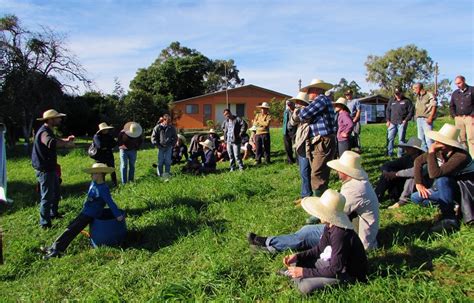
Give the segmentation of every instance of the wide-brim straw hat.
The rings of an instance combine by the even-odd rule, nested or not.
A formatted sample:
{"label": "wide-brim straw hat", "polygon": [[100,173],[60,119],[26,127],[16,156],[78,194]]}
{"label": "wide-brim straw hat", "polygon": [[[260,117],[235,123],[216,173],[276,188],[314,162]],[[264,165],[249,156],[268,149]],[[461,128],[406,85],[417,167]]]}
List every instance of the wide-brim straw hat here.
{"label": "wide-brim straw hat", "polygon": [[343,173],[355,179],[360,180],[364,180],[368,179],[368,175],[362,167],[361,164],[361,158],[359,154],[352,151],[345,151],[340,157],[339,159],[333,160],[328,162],[327,165],[331,168],[335,170]]}
{"label": "wide-brim straw hat", "polygon": [[96,132],[99,133],[104,130],[109,130],[114,128],[114,127],[107,124],[108,123],[102,122],[104,123],[100,123],[98,127],[100,129]]}
{"label": "wide-brim straw hat", "polygon": [[67,114],[60,113],[57,111],[53,109],[51,109],[44,112],[42,118],[37,118],[38,121],[45,121],[49,119],[59,118],[67,116],[65,115]]}
{"label": "wide-brim straw hat", "polygon": [[126,134],[130,137],[135,138],[140,137],[143,131],[142,127],[136,122],[129,122],[125,124],[123,129]]}
{"label": "wide-brim straw hat", "polygon": [[445,123],[439,131],[428,131],[426,134],[427,137],[435,141],[437,141],[447,145],[461,149],[466,149],[463,145],[459,140],[460,129],[459,129],[453,125],[446,123]]}
{"label": "wide-brim straw hat", "polygon": [[91,166],[93,167],[83,169],[83,171],[89,174],[100,173],[110,173],[114,172],[115,169],[112,167],[108,167],[106,164],[102,163],[95,163]]}
{"label": "wide-brim straw hat", "polygon": [[342,97],[340,97],[333,105],[336,107],[340,107],[349,112],[350,112],[350,111],[347,105],[347,99]]}
{"label": "wide-brim straw hat", "polygon": [[186,143],[186,139],[182,134],[178,134],[177,136],[179,140],[180,140],[185,144]]}
{"label": "wide-brim straw hat", "polygon": [[288,100],[300,105],[307,106],[310,102],[308,95],[306,92],[299,92],[296,96]]}
{"label": "wide-brim straw hat", "polygon": [[260,105],[257,105],[257,107],[261,108],[265,108],[269,109],[270,107],[269,103],[268,102],[264,102]]}
{"label": "wide-brim straw hat", "polygon": [[206,147],[210,149],[213,149],[214,147],[214,145],[212,141],[208,139],[207,139],[203,142],[199,142],[199,144]]}
{"label": "wide-brim straw hat", "polygon": [[209,134],[216,134],[216,132],[212,127],[209,131]]}
{"label": "wide-brim straw hat", "polygon": [[333,85],[322,80],[318,79],[313,79],[310,84],[300,89],[300,91],[307,92],[308,92],[309,88],[320,88],[326,91],[332,88],[333,86]]}
{"label": "wide-brim straw hat", "polygon": [[403,143],[403,142],[398,144],[399,147],[404,147],[404,148],[408,147],[417,149],[421,151],[424,151],[422,147],[422,142],[419,138],[415,137],[411,137],[408,141],[409,142]]}
{"label": "wide-brim straw hat", "polygon": [[318,218],[322,221],[327,222],[338,227],[346,229],[354,229],[353,225],[348,217],[344,212],[344,208],[346,200],[344,196],[336,191],[331,189],[327,189],[322,195],[321,197],[306,197],[301,201],[301,205],[306,212]]}

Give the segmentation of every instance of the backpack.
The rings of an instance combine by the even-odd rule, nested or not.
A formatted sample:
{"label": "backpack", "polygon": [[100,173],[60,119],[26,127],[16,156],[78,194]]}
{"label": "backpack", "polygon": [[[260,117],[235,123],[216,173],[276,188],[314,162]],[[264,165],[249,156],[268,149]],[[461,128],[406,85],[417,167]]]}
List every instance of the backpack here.
{"label": "backpack", "polygon": [[94,142],[92,142],[88,149],[87,154],[88,152],[89,157],[93,159],[97,159],[97,158],[99,154],[98,150]]}

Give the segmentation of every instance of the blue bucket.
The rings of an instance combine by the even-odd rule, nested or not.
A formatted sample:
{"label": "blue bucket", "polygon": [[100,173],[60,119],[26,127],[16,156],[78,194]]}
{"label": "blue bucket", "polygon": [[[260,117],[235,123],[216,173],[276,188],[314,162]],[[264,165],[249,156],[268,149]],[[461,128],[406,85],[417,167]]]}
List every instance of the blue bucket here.
{"label": "blue bucket", "polygon": [[[127,230],[126,226],[125,219],[121,221],[117,221],[112,212],[109,208],[105,208],[102,213],[101,217],[94,219],[90,226],[90,236],[91,242],[94,247],[102,245],[111,246],[116,246],[121,244],[124,240],[126,236]],[[124,216],[125,216],[125,212],[122,210],[120,210]]]}

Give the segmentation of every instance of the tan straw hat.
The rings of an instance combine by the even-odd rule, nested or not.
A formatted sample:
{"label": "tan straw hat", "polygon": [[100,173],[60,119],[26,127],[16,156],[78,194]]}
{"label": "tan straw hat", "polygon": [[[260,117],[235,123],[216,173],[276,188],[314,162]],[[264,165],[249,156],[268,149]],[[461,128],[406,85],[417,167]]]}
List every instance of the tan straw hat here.
{"label": "tan straw hat", "polygon": [[216,134],[216,132],[212,127],[209,131],[209,134]]}
{"label": "tan straw hat", "polygon": [[322,81],[324,80],[317,79],[313,79],[310,84],[300,89],[300,91],[307,92],[308,92],[309,88],[320,88],[326,91],[327,90],[331,89],[333,86],[332,84]]}
{"label": "tan straw hat", "polygon": [[264,108],[268,108],[266,109],[270,108],[270,106],[268,102],[264,102],[260,105],[257,105],[257,107]]}
{"label": "tan straw hat", "polygon": [[336,191],[331,189],[327,189],[320,198],[318,197],[307,197],[302,199],[301,205],[306,212],[321,219],[321,221],[324,221],[341,228],[350,229],[354,229],[352,224],[348,217],[344,212],[344,208],[346,200],[344,196]]}
{"label": "tan straw hat", "polygon": [[334,106],[337,106],[342,108],[349,112],[350,112],[349,108],[347,106],[347,99],[342,97],[340,97],[334,104]]}
{"label": "tan straw hat", "polygon": [[210,149],[213,149],[214,148],[214,144],[213,143],[210,139],[207,139],[203,142],[199,142],[199,144],[206,147]]}
{"label": "tan straw hat", "polygon": [[326,164],[331,168],[335,170],[343,173],[355,179],[360,180],[368,179],[368,175],[361,166],[361,159],[359,154],[352,151],[345,151],[340,157],[339,159],[330,161]]}
{"label": "tan straw hat", "polygon": [[403,142],[398,144],[399,147],[409,147],[417,149],[421,151],[424,151],[421,146],[422,146],[422,142],[419,138],[415,137],[411,137],[408,141],[407,143],[403,143]]}
{"label": "tan straw hat", "polygon": [[179,140],[181,140],[185,145],[186,143],[186,139],[182,134],[178,134],[177,136]]}
{"label": "tan straw hat", "polygon": [[123,129],[126,134],[130,137],[135,138],[140,137],[142,133],[142,128],[139,123],[133,122],[129,122],[125,124]]}
{"label": "tan straw hat", "polygon": [[67,116],[65,115],[67,114],[60,113],[53,109],[46,110],[43,114],[42,118],[37,118],[38,121],[45,121],[49,119],[59,118]]}
{"label": "tan straw hat", "polygon": [[293,97],[294,98],[289,99],[289,101],[293,101],[294,103],[299,104],[305,106],[307,106],[310,102],[309,98],[306,92],[298,92],[297,96]]}
{"label": "tan straw hat", "polygon": [[106,164],[102,163],[94,163],[91,168],[87,168],[83,169],[83,171],[89,174],[100,173],[110,173],[114,172],[114,168],[112,167],[108,167]]}
{"label": "tan straw hat", "polygon": [[106,130],[113,129],[114,127],[107,124],[108,123],[103,122],[101,123],[100,123],[98,127],[99,127],[99,130],[96,132],[98,133],[102,131],[102,130]]}
{"label": "tan straw hat", "polygon": [[429,138],[447,145],[461,149],[465,149],[465,147],[459,141],[459,139],[460,129],[459,129],[453,125],[446,123],[445,123],[439,131],[428,131],[425,135]]}

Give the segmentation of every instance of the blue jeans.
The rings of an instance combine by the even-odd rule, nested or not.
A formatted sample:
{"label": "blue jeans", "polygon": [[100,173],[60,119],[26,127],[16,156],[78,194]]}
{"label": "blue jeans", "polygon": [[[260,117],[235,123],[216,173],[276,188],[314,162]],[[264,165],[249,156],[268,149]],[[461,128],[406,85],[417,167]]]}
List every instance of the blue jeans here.
{"label": "blue jeans", "polygon": [[229,156],[230,164],[230,168],[235,170],[236,165],[236,161],[240,169],[243,169],[243,165],[241,152],[241,148],[240,144],[236,144],[227,142],[227,151]]}
{"label": "blue jeans", "polygon": [[159,148],[158,151],[158,161],[157,172],[158,176],[162,176],[163,174],[163,165],[165,168],[165,172],[169,174],[170,172],[171,165],[172,161],[172,147],[167,147],[163,148]]}
{"label": "blue jeans", "polygon": [[450,177],[440,177],[435,180],[433,186],[429,189],[430,195],[429,193],[428,199],[424,199],[417,191],[411,195],[411,200],[416,204],[427,206],[430,201],[438,205],[444,218],[455,218],[454,205],[453,199],[454,200],[457,187],[458,186],[454,178]]}
{"label": "blue jeans", "polygon": [[296,232],[297,233],[292,234],[270,237],[268,237],[266,241],[267,249],[271,252],[280,252],[286,250],[286,249],[299,250],[299,251],[309,249],[315,246],[317,246],[323,233],[325,226],[324,224],[319,224],[317,225],[306,225]]}
{"label": "blue jeans", "polygon": [[300,176],[302,181],[301,186],[301,197],[303,198],[308,196],[312,196],[311,177],[311,165],[309,159],[306,158],[299,155],[296,156],[298,157]]}
{"label": "blue jeans", "polygon": [[[394,147],[394,144],[395,138],[398,132],[398,138],[399,144],[403,142],[404,144],[405,142],[405,138],[407,126],[408,122],[406,124],[400,123],[402,124],[396,124],[390,123],[390,126],[388,127],[387,136],[388,143],[387,146],[387,152],[388,156],[392,156]],[[402,148],[398,148],[398,154],[397,152],[398,157],[402,157]]]}
{"label": "blue jeans", "polygon": [[120,163],[121,176],[121,180],[122,184],[128,183],[126,182],[128,181],[133,181],[134,179],[135,168],[135,164],[137,157],[137,150],[132,150],[120,149],[120,157],[121,165]]}
{"label": "blue jeans", "polygon": [[432,130],[433,129],[432,125],[431,125],[426,122],[426,118],[422,117],[420,117],[416,119],[417,127],[417,131],[418,137],[421,141],[422,143],[422,150],[427,151],[433,142],[433,140],[427,137],[426,134],[427,132]]}
{"label": "blue jeans", "polygon": [[51,216],[54,216],[58,214],[58,209],[60,197],[59,179],[55,171],[46,172],[36,171],[36,176],[39,183],[41,197],[40,204],[40,225],[51,225]]}

